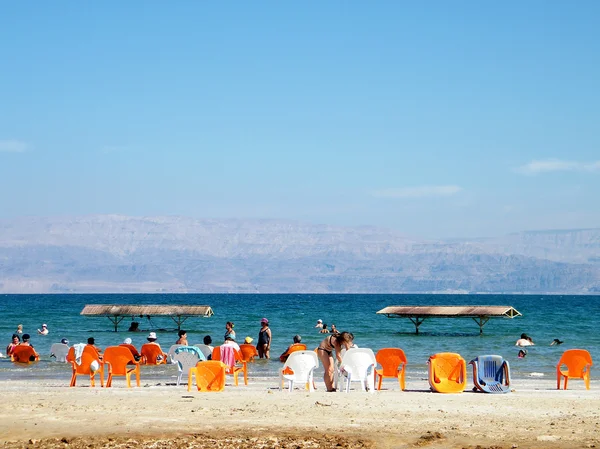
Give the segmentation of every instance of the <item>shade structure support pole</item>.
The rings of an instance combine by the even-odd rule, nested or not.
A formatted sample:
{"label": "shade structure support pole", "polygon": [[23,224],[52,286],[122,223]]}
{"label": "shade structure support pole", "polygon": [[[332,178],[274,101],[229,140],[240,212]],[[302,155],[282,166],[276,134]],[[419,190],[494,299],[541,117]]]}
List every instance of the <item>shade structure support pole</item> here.
{"label": "shade structure support pole", "polygon": [[418,336],[419,332],[419,327],[423,322],[425,319],[426,318],[412,317],[408,317],[415,326],[416,333]]}
{"label": "shade structure support pole", "polygon": [[479,325],[480,331],[480,335],[483,334],[483,326],[489,321],[490,317],[488,316],[480,316],[478,317],[472,317],[473,320]]}
{"label": "shade structure support pole", "polygon": [[186,316],[177,315],[176,317],[172,316],[171,317],[171,318],[175,323],[177,325],[177,329],[180,330],[181,330],[181,325],[186,321],[188,317]]}
{"label": "shade structure support pole", "polygon": [[117,332],[118,330],[118,324],[125,318],[124,316],[114,315],[115,316],[110,316],[108,317],[110,321],[114,324],[114,331]]}

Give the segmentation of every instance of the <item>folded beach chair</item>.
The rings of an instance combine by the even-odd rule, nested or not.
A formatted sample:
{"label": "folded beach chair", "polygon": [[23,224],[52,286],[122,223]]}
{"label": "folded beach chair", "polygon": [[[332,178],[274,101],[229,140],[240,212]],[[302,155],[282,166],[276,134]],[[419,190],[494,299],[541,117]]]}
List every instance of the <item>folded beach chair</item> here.
{"label": "folded beach chair", "polygon": [[33,347],[25,345],[19,345],[14,347],[10,355],[11,361],[15,363],[27,364],[39,361],[39,356],[36,352]]}
{"label": "folded beach chair", "polygon": [[405,374],[407,362],[406,356],[403,350],[398,348],[381,348],[376,355],[376,360],[382,368],[375,371],[375,378],[378,379],[377,388],[379,391],[381,388],[383,378],[397,378],[401,390],[405,390]]}
{"label": "folded beach chair", "polygon": [[100,375],[101,386],[104,386],[104,372],[103,363],[99,358],[97,351],[92,346],[80,344],[83,348],[79,357],[77,358],[75,350],[77,345],[71,347],[67,356],[67,360],[72,366],[72,376],[70,386],[75,387],[77,376],[84,375],[89,376],[91,388],[95,386],[95,376]]}
{"label": "folded beach chair", "polygon": [[189,375],[190,368],[194,368],[198,362],[206,360],[202,352],[197,348],[193,346],[181,346],[176,348],[172,357],[178,368],[177,386],[180,386],[183,374]]}
{"label": "folded beach chair", "polygon": [[160,346],[156,344],[146,343],[141,348],[141,355],[143,358],[143,364],[150,365],[155,365],[166,364],[168,361],[168,356],[162,350]]}
{"label": "folded beach chair", "polygon": [[[244,384],[248,386],[247,369],[247,362],[244,362],[242,358],[241,353],[231,346],[225,345],[221,346],[216,346],[213,351],[212,356],[212,361],[222,361],[227,366],[226,373],[234,376],[234,382],[235,386],[238,386],[238,376],[241,371],[244,376]],[[241,366],[236,364],[241,362]]]}
{"label": "folded beach chair", "polygon": [[188,376],[188,391],[190,391],[193,383],[193,377],[195,376],[198,391],[209,392],[214,392],[223,391],[225,385],[226,371],[227,367],[223,362],[212,360],[198,362],[196,366],[189,369]]}
{"label": "folded beach chair", "polygon": [[238,346],[240,346],[240,350],[241,356],[243,361],[252,363],[254,362],[254,358],[258,356],[258,352],[255,346],[251,344],[242,344]]}
{"label": "folded beach chair", "polygon": [[560,389],[561,378],[564,377],[564,384],[563,389],[567,389],[569,379],[583,379],[586,389],[590,390],[590,377],[591,367],[593,364],[591,356],[587,350],[579,349],[572,349],[564,352],[557,365],[557,389]]}
{"label": "folded beach chair", "polygon": [[305,351],[295,351],[290,354],[284,365],[280,370],[280,389],[281,391],[286,380],[288,383],[289,392],[293,391],[294,383],[303,383],[310,392],[314,391],[313,373],[318,366],[318,355],[313,351]]}
{"label": "folded beach chair", "polygon": [[375,390],[374,386],[375,370],[377,364],[375,356],[372,350],[367,348],[351,348],[345,352],[342,358],[342,362],[339,368],[336,383],[341,379],[343,383],[345,375],[345,387],[339,391],[349,392],[351,382],[354,381],[360,382],[362,391],[368,390],[372,394]]}
{"label": "folded beach chair", "polygon": [[431,356],[428,361],[429,367],[429,383],[432,391],[443,393],[462,393],[466,387],[466,362],[459,354],[453,353],[439,353]]}
{"label": "folded beach chair", "polygon": [[477,357],[469,362],[473,369],[473,381],[476,390],[487,393],[502,394],[510,392],[510,371],[508,362],[498,355],[483,355]]}
{"label": "folded beach chair", "polygon": [[111,387],[113,376],[126,376],[127,388],[131,388],[131,383],[130,379],[132,374],[134,374],[136,378],[136,385],[140,388],[140,369],[139,362],[135,361],[134,357],[130,350],[126,347],[120,346],[112,346],[106,348],[104,353],[103,360],[105,366],[108,370],[108,375],[106,385],[106,387]]}
{"label": "folded beach chair", "polygon": [[213,350],[207,345],[203,344],[198,344],[193,346],[197,347],[203,353],[206,359],[207,360],[211,359]]}
{"label": "folded beach chair", "polygon": [[50,358],[56,360],[54,361],[59,362],[66,363],[66,357],[70,348],[68,345],[60,343],[55,343],[51,346],[50,353]]}

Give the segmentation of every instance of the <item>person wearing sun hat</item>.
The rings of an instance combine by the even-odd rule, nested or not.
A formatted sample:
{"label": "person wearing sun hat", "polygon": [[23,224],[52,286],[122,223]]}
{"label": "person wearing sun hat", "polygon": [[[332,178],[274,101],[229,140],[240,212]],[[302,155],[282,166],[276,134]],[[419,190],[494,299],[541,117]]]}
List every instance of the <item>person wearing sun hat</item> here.
{"label": "person wearing sun hat", "polygon": [[320,318],[319,320],[318,318],[317,323],[315,326],[315,328],[323,328],[323,322]]}
{"label": "person wearing sun hat", "polygon": [[267,318],[261,318],[261,329],[259,332],[258,341],[256,345],[257,351],[260,358],[270,359],[270,351],[272,336],[271,331],[269,327],[269,322]]}
{"label": "person wearing sun hat", "polygon": [[[147,337],[148,343],[144,344],[141,349],[141,355],[146,358],[146,364],[159,364],[166,363],[167,355],[162,349],[157,341],[157,336],[155,332],[150,332]],[[152,349],[151,346],[156,346],[157,348]]]}
{"label": "person wearing sun hat", "polygon": [[38,334],[43,335],[47,335],[49,332],[47,325],[48,324],[42,324],[42,329],[38,329]]}

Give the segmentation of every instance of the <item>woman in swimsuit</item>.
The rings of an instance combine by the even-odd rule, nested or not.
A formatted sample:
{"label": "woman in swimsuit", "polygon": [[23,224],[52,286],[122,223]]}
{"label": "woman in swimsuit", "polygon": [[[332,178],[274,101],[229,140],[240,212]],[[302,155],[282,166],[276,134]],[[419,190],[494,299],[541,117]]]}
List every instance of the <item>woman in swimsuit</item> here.
{"label": "woman in swimsuit", "polygon": [[234,330],[234,323],[228,321],[226,324],[225,329],[226,327],[226,332],[224,336],[224,340],[228,340],[227,339],[229,336],[234,342],[236,339],[236,334]]}
{"label": "woman in swimsuit", "polygon": [[333,334],[325,338],[318,347],[318,354],[324,369],[324,381],[328,392],[336,391],[333,385],[334,377],[334,367],[333,351],[335,350],[337,362],[341,364],[341,353],[342,349],[349,349],[353,343],[353,335],[348,332],[343,332],[338,334]]}
{"label": "woman in swimsuit", "polygon": [[269,327],[269,321],[265,318],[261,318],[261,329],[259,332],[258,341],[256,347],[260,358],[264,358],[269,359],[270,357],[271,336],[271,331]]}

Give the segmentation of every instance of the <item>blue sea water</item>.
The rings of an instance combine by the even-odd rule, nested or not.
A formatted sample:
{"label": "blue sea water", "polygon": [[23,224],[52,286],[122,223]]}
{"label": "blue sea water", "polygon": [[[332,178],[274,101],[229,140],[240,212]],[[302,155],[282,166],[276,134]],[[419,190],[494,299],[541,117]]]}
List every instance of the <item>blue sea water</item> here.
{"label": "blue sea water", "polygon": [[[541,372],[547,379],[554,376],[556,363],[564,350],[571,348],[588,349],[594,359],[600,360],[600,333],[598,327],[600,313],[600,296],[519,295],[327,294],[54,294],[27,295],[0,295],[0,333],[3,337],[2,354],[19,324],[32,336],[32,344],[42,356],[41,361],[25,368],[16,366],[6,359],[0,359],[0,380],[34,377],[47,379],[70,378],[69,368],[49,359],[50,345],[65,337],[73,344],[93,336],[100,347],[119,344],[128,336],[138,348],[145,342],[148,331],[157,331],[159,342],[165,351],[178,339],[174,323],[169,317],[136,318],[144,332],[134,333],[126,332],[132,318],[125,318],[117,333],[108,318],[80,316],[84,304],[165,304],[210,305],[216,314],[209,318],[190,318],[184,325],[190,344],[201,343],[204,335],[211,335],[215,344],[221,344],[226,321],[234,321],[238,343],[247,335],[257,339],[261,318],[268,317],[273,336],[271,361],[259,361],[251,367],[251,376],[276,376],[281,365],[277,358],[292,341],[294,335],[299,334],[310,349],[316,348],[323,337],[314,326],[318,319],[354,333],[357,345],[377,350],[384,347],[401,347],[408,357],[407,380],[426,377],[428,356],[438,352],[459,352],[467,361],[481,354],[499,354],[509,360],[513,377],[524,377]],[[478,325],[470,318],[448,318],[428,319],[421,325],[419,336],[409,319],[390,319],[375,312],[389,305],[506,305],[515,307],[523,316],[512,319],[494,317],[484,326],[484,333],[480,336]],[[528,357],[517,359],[518,348],[513,345],[523,331],[531,336],[536,344],[528,349]],[[37,330],[45,322],[51,331],[46,337],[38,335]],[[559,346],[549,346],[555,337],[565,342]],[[164,373],[158,369],[153,374],[158,378]]]}

